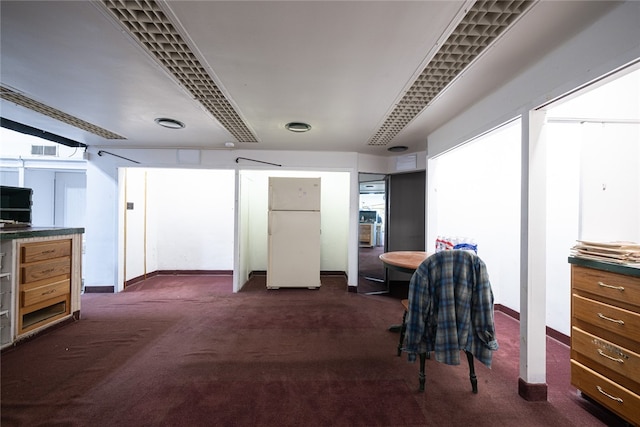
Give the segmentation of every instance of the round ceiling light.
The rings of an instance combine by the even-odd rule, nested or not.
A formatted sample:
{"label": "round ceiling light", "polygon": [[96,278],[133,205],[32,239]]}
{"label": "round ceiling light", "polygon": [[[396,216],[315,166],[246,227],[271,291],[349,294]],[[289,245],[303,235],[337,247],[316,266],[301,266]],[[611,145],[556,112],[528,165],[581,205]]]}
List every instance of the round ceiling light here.
{"label": "round ceiling light", "polygon": [[312,128],[309,124],[301,122],[290,122],[285,125],[285,128],[293,132],[300,133],[309,131]]}
{"label": "round ceiling light", "polygon": [[185,124],[175,119],[167,118],[156,118],[155,121],[157,124],[166,128],[173,129],[181,129],[185,128]]}
{"label": "round ceiling light", "polygon": [[393,146],[388,148],[388,151],[393,152],[402,152],[407,150],[409,148],[406,146]]}

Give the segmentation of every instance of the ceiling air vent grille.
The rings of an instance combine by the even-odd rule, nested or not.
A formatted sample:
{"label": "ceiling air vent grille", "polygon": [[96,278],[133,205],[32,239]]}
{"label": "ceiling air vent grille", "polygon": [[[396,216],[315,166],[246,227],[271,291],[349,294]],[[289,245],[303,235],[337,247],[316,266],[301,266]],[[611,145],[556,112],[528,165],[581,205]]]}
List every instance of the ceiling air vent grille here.
{"label": "ceiling air vent grille", "polygon": [[14,91],[4,86],[0,86],[0,98],[37,112],[49,117],[102,137],[106,139],[114,139],[123,140],[127,138],[85,121],[49,106],[34,100],[20,93]]}
{"label": "ceiling air vent grille", "polygon": [[155,1],[147,0],[130,1],[112,0],[103,0],[103,4],[130,34],[171,74],[185,87],[204,108],[208,111],[240,142],[258,142],[256,138],[203,66],[170,20]]}
{"label": "ceiling air vent grille", "polygon": [[439,93],[505,30],[534,2],[530,1],[514,1],[492,0],[490,1],[477,1],[468,12],[412,85],[387,117],[382,125],[369,141],[367,145],[386,145],[434,99]]}

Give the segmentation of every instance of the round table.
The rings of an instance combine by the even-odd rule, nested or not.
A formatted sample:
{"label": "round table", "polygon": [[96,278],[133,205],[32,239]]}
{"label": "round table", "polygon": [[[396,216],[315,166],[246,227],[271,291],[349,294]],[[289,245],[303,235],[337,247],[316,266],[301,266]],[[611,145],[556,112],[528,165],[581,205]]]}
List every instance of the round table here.
{"label": "round table", "polygon": [[417,251],[393,251],[380,254],[379,258],[383,263],[386,268],[407,273],[413,274],[415,271],[426,258],[432,254],[431,252]]}
{"label": "round table", "polygon": [[[382,261],[385,268],[411,274],[413,274],[423,261],[433,253],[421,251],[393,251],[391,252],[387,252],[379,255],[379,259]],[[400,332],[402,325],[393,325],[388,328],[393,332]]]}

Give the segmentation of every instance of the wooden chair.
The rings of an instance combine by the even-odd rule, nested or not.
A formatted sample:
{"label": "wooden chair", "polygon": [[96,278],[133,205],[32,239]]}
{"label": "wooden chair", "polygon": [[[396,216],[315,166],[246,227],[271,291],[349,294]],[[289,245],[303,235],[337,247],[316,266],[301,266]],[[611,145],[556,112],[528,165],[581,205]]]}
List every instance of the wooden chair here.
{"label": "wooden chair", "polygon": [[[400,340],[397,349],[397,355],[401,356],[406,328],[406,319],[409,308],[409,299],[404,299],[400,301],[404,309],[404,310],[400,332]],[[425,365],[426,359],[430,359],[430,353],[419,353],[419,391],[423,392],[425,388],[426,377],[425,374]],[[472,391],[474,394],[478,394],[477,382],[477,378],[475,373],[474,360],[473,354],[465,350],[469,366],[469,376],[472,387]]]}
{"label": "wooden chair", "polygon": [[407,351],[411,360],[420,355],[420,389],[424,390],[424,363],[428,356],[427,351],[435,352],[437,360],[445,364],[456,365],[460,363],[459,351],[465,351],[469,365],[470,377],[473,392],[477,394],[477,381],[473,364],[475,358],[491,369],[492,355],[499,347],[495,334],[494,315],[494,299],[487,268],[484,262],[475,254],[465,250],[444,250],[428,256],[416,269],[410,281],[407,301],[403,301],[404,317],[401,333],[400,351]]}
{"label": "wooden chair", "polygon": [[[400,328],[400,341],[398,344],[398,356],[402,355],[402,345],[404,342],[404,334],[407,329],[407,313],[409,310],[409,299],[404,299],[400,302],[404,310],[402,317],[402,325]],[[478,379],[476,376],[476,372],[473,360],[473,354],[467,351],[464,352],[467,354],[467,360],[469,363],[469,381],[471,381],[471,392],[478,394]],[[426,377],[424,372],[424,368],[426,360],[432,358],[428,351],[427,353],[421,353],[418,355],[420,359],[420,372],[418,375],[418,379],[420,386],[420,391],[424,391],[424,385],[426,381]]]}

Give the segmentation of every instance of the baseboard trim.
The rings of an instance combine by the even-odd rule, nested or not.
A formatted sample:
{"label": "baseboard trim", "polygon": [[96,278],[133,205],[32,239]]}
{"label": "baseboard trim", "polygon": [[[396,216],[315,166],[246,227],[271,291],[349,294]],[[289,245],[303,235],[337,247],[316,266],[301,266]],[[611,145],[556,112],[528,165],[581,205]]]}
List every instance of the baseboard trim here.
{"label": "baseboard trim", "polygon": [[248,276],[250,278],[254,276],[266,276],[267,273],[266,270],[254,270],[250,272]]}
{"label": "baseboard trim", "polygon": [[[146,274],[135,277],[125,282],[124,285],[125,290],[127,287],[143,281],[158,275],[224,275],[233,276],[233,270],[157,270]],[[86,293],[114,293],[115,289],[114,286],[85,286],[84,291]],[[321,271],[320,276],[337,276],[348,277],[345,271]],[[254,270],[249,273],[249,278],[256,276],[265,276],[268,272],[264,270]]]}
{"label": "baseboard trim", "polygon": [[114,286],[86,286],[82,289],[84,293],[114,293]]}
{"label": "baseboard trim", "polygon": [[525,382],[522,378],[518,378],[518,389],[519,395],[523,398],[528,401],[547,401],[547,391],[548,387],[546,383],[529,383]]}
{"label": "baseboard trim", "polygon": [[129,286],[143,281],[158,275],[214,275],[221,276],[219,275],[232,276],[233,272],[230,270],[157,270],[152,272],[151,272],[144,275],[138,276],[127,281],[125,281],[124,286],[125,290]]}
{"label": "baseboard trim", "polygon": [[[325,270],[320,272],[320,276],[339,276],[347,278],[349,276],[343,271],[339,271]],[[250,278],[254,276],[265,276],[267,275],[267,271],[263,270],[254,270],[249,273],[249,278]]]}
{"label": "baseboard trim", "polygon": [[520,313],[512,309],[501,304],[494,304],[494,310],[499,311],[519,321],[520,319]]}
{"label": "baseboard trim", "polygon": [[[565,345],[570,346],[570,342],[571,340],[569,336],[547,326],[546,329],[546,334],[547,336],[556,340]],[[512,309],[501,304],[494,304],[494,310],[499,311],[519,321],[520,321],[520,313]]]}
{"label": "baseboard trim", "polygon": [[321,271],[320,274],[322,276],[339,276],[347,278],[349,276],[345,273],[347,272],[336,270],[323,270],[325,271]]}
{"label": "baseboard trim", "polygon": [[570,336],[568,336],[556,330],[549,327],[546,327],[546,335],[556,340],[565,345],[570,346],[571,344],[571,340]]}
{"label": "baseboard trim", "polygon": [[151,274],[158,275],[220,275],[233,276],[233,270],[157,270]]}

